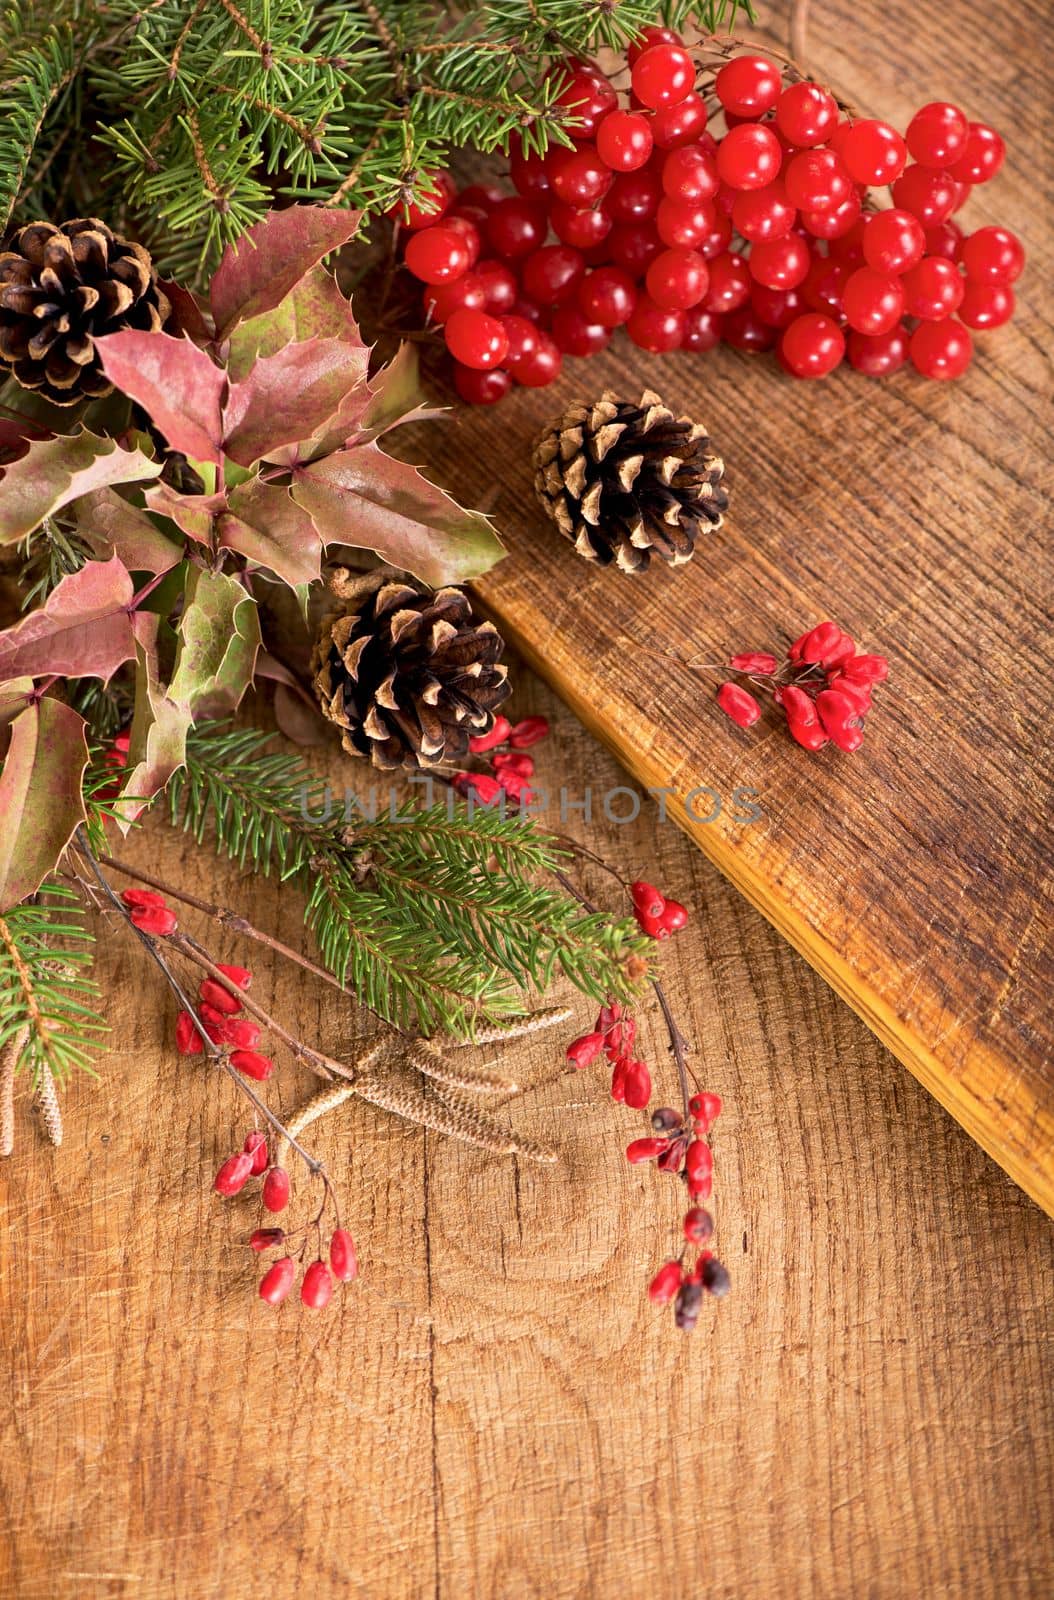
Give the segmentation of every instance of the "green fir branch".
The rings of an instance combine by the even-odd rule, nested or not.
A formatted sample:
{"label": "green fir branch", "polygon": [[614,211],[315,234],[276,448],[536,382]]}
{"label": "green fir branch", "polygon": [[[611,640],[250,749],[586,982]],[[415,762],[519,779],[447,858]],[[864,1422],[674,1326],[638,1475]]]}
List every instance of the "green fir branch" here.
{"label": "green fir branch", "polygon": [[0,1050],[24,1031],[26,1035],[16,1066],[31,1073],[35,1087],[45,1067],[61,1083],[77,1069],[92,1072],[91,1060],[107,1027],[96,1008],[98,989],[90,974],[95,942],[83,922],[83,910],[74,891],[59,883],[46,883],[33,901],[26,902],[0,917]]}

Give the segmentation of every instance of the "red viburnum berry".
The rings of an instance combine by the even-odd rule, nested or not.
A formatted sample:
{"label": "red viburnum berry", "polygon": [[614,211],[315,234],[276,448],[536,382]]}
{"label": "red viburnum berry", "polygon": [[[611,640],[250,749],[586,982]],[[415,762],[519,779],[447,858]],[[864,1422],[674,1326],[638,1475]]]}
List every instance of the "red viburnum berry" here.
{"label": "red viburnum berry", "polygon": [[252,1157],[244,1152],[231,1156],[222,1164],[215,1177],[213,1187],[216,1192],[226,1197],[234,1196],[243,1188],[252,1171]]}
{"label": "red viburnum berry", "polygon": [[511,732],[511,725],[506,717],[500,714],[495,717],[491,729],[486,733],[472,737],[469,741],[469,748],[471,752],[477,754],[484,753],[506,742]]}
{"label": "red viburnum berry", "polygon": [[341,1282],[351,1282],[358,1276],[359,1267],[356,1246],[350,1233],[342,1228],[338,1228],[331,1238],[329,1251],[330,1263],[334,1276]]}
{"label": "red viburnum berry", "polygon": [[689,1243],[704,1243],[712,1236],[714,1224],[710,1213],[701,1207],[692,1207],[685,1214],[683,1226],[684,1236]]}
{"label": "red viburnum berry", "polygon": [[669,1141],[663,1138],[643,1138],[632,1141],[626,1148],[625,1153],[627,1161],[631,1164],[636,1164],[655,1159],[667,1149]]}
{"label": "red viburnum berry", "polygon": [[717,698],[720,709],[740,727],[747,728],[753,725],[761,716],[761,708],[756,698],[746,690],[731,682],[726,682],[718,689]]}
{"label": "red viburnum berry", "polygon": [[257,1081],[266,1081],[272,1074],[275,1068],[273,1060],[253,1050],[237,1049],[231,1053],[230,1060],[232,1065],[244,1075]]}
{"label": "red viburnum berry", "polygon": [[277,1246],[283,1242],[286,1236],[284,1230],[280,1228],[262,1228],[254,1231],[249,1240],[250,1247],[257,1252],[261,1252]]}
{"label": "red viburnum berry", "polygon": [[512,727],[509,742],[511,748],[517,750],[529,748],[547,736],[550,730],[548,719],[539,715],[524,718]]}
{"label": "red viburnum berry", "polygon": [[241,1003],[224,985],[211,978],[204,978],[199,987],[199,995],[203,1003],[209,1005],[217,1012],[227,1015],[234,1015],[241,1011]]}
{"label": "red viburnum berry", "polygon": [[272,1213],[282,1212],[288,1204],[290,1195],[290,1179],[287,1171],[280,1167],[273,1167],[267,1172],[262,1189],[262,1201],[265,1208]]}
{"label": "red viburnum berry", "polygon": [[180,1054],[190,1056],[202,1054],[204,1047],[202,1037],[190,1013],[182,1009],[176,1019],[175,1040],[177,1049]]}
{"label": "red viburnum berry", "polygon": [[278,1259],[269,1269],[261,1281],[259,1287],[259,1295],[266,1302],[273,1305],[279,1305],[288,1295],[295,1279],[295,1263],[289,1256]]}
{"label": "red viburnum berry", "polygon": [[158,937],[166,937],[175,932],[178,926],[178,921],[174,913],[165,906],[134,907],[130,912],[130,920],[133,925],[145,933]]}
{"label": "red viburnum berry", "polygon": [[265,1135],[258,1130],[253,1130],[247,1135],[242,1151],[252,1157],[251,1176],[258,1176],[266,1170],[268,1163],[268,1149]]}
{"label": "red viburnum berry", "polygon": [[580,1036],[570,1044],[566,1052],[567,1060],[577,1069],[583,1069],[597,1059],[604,1047],[605,1035],[599,1031]]}
{"label": "red viburnum berry", "polygon": [[331,1301],[333,1290],[333,1277],[327,1265],[322,1260],[316,1260],[307,1268],[301,1287],[300,1297],[303,1304],[310,1309],[322,1309]]}
{"label": "red viburnum berry", "polygon": [[666,902],[660,891],[651,884],[643,880],[636,880],[630,886],[630,892],[635,910],[643,915],[656,918],[662,915]]}
{"label": "red viburnum berry", "polygon": [[771,676],[777,670],[778,662],[776,655],[765,652],[744,652],[730,658],[728,665],[733,670],[760,676]]}
{"label": "red viburnum berry", "polygon": [[651,1281],[648,1288],[648,1294],[653,1303],[663,1305],[669,1303],[680,1289],[683,1277],[681,1263],[674,1260],[666,1263],[660,1268]]}

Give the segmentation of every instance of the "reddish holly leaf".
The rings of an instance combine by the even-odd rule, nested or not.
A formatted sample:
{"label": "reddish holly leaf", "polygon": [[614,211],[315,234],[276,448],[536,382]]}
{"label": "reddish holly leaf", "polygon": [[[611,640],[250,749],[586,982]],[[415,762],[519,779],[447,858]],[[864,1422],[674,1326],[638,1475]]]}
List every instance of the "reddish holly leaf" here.
{"label": "reddish holly leaf", "polygon": [[78,826],[85,818],[81,787],[88,756],[84,718],[63,702],[47,696],[38,702],[31,699],[32,681],[24,678],[0,686],[0,723],[10,723],[10,736],[0,778],[0,911],[8,910],[35,891],[54,868]]}
{"label": "reddish holly leaf", "polygon": [[293,445],[323,428],[361,380],[360,351],[339,338],[315,338],[286,347],[255,362],[245,380],[232,385],[223,418],[225,454],[245,468],[285,446]]}
{"label": "reddish holly leaf", "polygon": [[107,682],[117,667],[134,655],[132,620],[128,608],[133,598],[132,579],[121,560],[115,556],[109,561],[91,561],[60,581],[43,606],[0,634],[0,680],[25,675],[95,676]]}
{"label": "reddish holly leaf", "polygon": [[192,720],[189,706],[172,698],[160,680],[157,644],[162,618],[143,611],[135,617],[136,688],[128,757],[120,794],[114,804],[114,811],[122,831],[126,832],[147,804],[184,762],[187,733]]}
{"label": "reddish holly leaf", "polygon": [[407,422],[428,420],[444,415],[444,408],[429,407],[419,380],[419,362],[417,348],[408,341],[400,346],[392,361],[378,372],[369,384],[371,398],[359,426],[363,437],[376,438],[396,425]]}
{"label": "reddish holly leaf", "polygon": [[292,587],[317,580],[320,576],[321,542],[312,517],[293,500],[288,489],[263,483],[254,478],[232,490],[228,497],[228,509],[218,520],[221,545],[238,551],[257,564],[268,569]]}
{"label": "reddish holly leaf", "polygon": [[328,254],[351,240],[359,229],[360,213],[313,206],[293,206],[269,214],[225,250],[224,255],[210,282],[210,301],[219,340],[228,336],[236,323],[274,309],[304,276]]}
{"label": "reddish holly leaf", "polygon": [[505,552],[486,516],[463,509],[413,467],[383,453],[373,442],[294,468],[293,499],[309,513],[324,543],[340,543],[370,548],[394,566],[409,571],[431,586],[462,582],[481,575],[500,559]]}
{"label": "reddish holly leaf", "polygon": [[174,338],[163,332],[148,333],[129,330],[95,339],[106,376],[124,393],[143,406],[172,449],[198,461],[222,464],[222,434],[221,413],[226,384],[225,373],[187,338]]}
{"label": "reddish holly leaf", "polygon": [[367,376],[369,349],[363,342],[349,302],[342,293],[333,275],[320,265],[310,269],[273,309],[238,324],[230,334],[227,362],[228,373],[232,381],[240,381],[247,377],[254,361],[273,355],[288,345],[315,339],[342,339],[349,348],[357,351],[358,381],[364,381]]}
{"label": "reddish holly leaf", "polygon": [[226,494],[222,492],[211,495],[199,495],[183,494],[163,482],[151,486],[144,494],[145,502],[151,511],[171,519],[184,534],[201,543],[211,546],[214,534],[214,520],[226,507]]}
{"label": "reddish holly leaf", "polygon": [[26,453],[6,468],[0,483],[0,544],[16,543],[26,537],[48,516],[92,490],[117,484],[155,478],[161,473],[161,463],[153,461],[137,448],[124,450],[114,441],[82,430],[72,435],[63,435],[32,443]]}
{"label": "reddish holly leaf", "polygon": [[125,500],[112,489],[103,488],[80,497],[73,507],[78,533],[103,561],[116,554],[130,571],[141,571],[156,575],[169,571],[182,557],[182,544],[165,535],[145,513]]}
{"label": "reddish holly leaf", "polygon": [[211,331],[198,299],[193,293],[172,280],[159,280],[159,287],[169,300],[171,309],[165,325],[167,333],[178,336],[185,335],[196,344],[205,345],[211,338]]}

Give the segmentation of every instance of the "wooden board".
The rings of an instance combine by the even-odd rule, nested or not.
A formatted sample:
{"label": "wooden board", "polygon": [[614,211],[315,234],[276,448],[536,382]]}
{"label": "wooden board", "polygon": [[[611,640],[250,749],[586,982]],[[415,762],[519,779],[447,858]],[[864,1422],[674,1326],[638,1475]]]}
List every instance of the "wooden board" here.
{"label": "wooden board", "polygon": [[[114,1040],[95,1084],[83,1079],[65,1099],[66,1141],[57,1153],[38,1142],[21,1099],[15,1157],[0,1163],[0,1594],[13,1600],[215,1600],[255,1593],[337,1600],[669,1600],[682,1595],[718,1600],[1047,1599],[1053,1590],[1054,1280],[1050,1225],[682,835],[640,819],[626,828],[599,822],[592,841],[630,875],[646,863],[692,910],[692,922],[664,954],[668,984],[706,1082],[726,1098],[715,1136],[717,1237],[735,1275],[734,1291],[686,1340],[643,1301],[643,1284],[676,1227],[676,1195],[619,1153],[643,1121],[611,1103],[599,1076],[565,1074],[543,1039],[516,1048],[515,1073],[530,1089],[507,1113],[520,1130],[558,1145],[561,1164],[543,1170],[453,1145],[356,1106],[313,1131],[360,1241],[365,1273],[343,1316],[261,1306],[244,1240],[259,1217],[248,1196],[225,1204],[209,1192],[210,1176],[246,1123],[231,1089],[171,1050],[172,1011],[137,945],[115,931],[100,947]],[[303,938],[298,898],[196,851],[157,819],[128,847],[150,871],[233,905],[286,941]],[[615,762],[521,669],[515,709],[551,715],[555,735],[537,751],[542,782],[610,786],[625,780]],[[256,988],[297,1031],[339,1051],[361,1025],[334,991],[256,958]],[[284,1060],[267,1092],[286,1114],[315,1086]],[[657,1065],[664,1047],[654,1008],[642,1010],[642,1046]]]}
{"label": "wooden board", "polygon": [[[1045,1209],[1054,1211],[1054,1038],[1050,811],[1051,597],[1049,280],[1054,266],[1049,219],[1051,173],[1041,151],[1051,101],[1048,53],[1036,48],[1045,8],[1032,2],[982,13],[964,0],[921,7],[899,0],[877,8],[825,3],[812,7],[810,65],[847,98],[902,125],[927,98],[952,98],[1009,133],[1005,171],[968,204],[969,226],[998,221],[1020,232],[1031,255],[1014,324],[978,341],[973,369],[956,385],[928,382],[909,371],[881,383],[844,371],[822,384],[794,383],[770,360],[723,350],[704,357],[648,357],[618,337],[603,357],[567,364],[561,382],[546,391],[519,391],[497,409],[459,410],[455,424],[420,435],[414,447],[464,499],[488,506],[506,537],[511,556],[476,587],[505,632],[641,784],[674,790],[669,809],[707,854],[857,1010],[892,1050]],[[645,384],[707,424],[726,461],[734,499],[727,527],[686,568],[631,578],[581,562],[533,503],[529,457],[538,427],[570,401],[612,388],[632,398]],[[734,728],[713,705],[718,678],[688,665],[780,643],[829,615],[892,663],[859,754],[809,756],[791,742],[774,714],[749,733]],[[718,792],[724,807],[716,822],[689,821],[679,800],[701,785]],[[748,827],[734,820],[733,793],[741,785],[756,788],[764,820]]]}

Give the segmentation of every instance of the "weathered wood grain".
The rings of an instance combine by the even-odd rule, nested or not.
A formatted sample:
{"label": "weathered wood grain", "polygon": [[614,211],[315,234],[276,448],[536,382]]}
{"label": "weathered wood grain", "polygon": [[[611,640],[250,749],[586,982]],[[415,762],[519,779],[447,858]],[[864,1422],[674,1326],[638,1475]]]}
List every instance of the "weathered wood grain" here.
{"label": "weathered wood grain", "polygon": [[[223,1203],[209,1191],[210,1176],[247,1123],[229,1088],[170,1051],[171,1009],[138,950],[114,934],[102,947],[114,1036],[97,1084],[79,1083],[65,1099],[66,1140],[58,1153],[38,1143],[21,1100],[16,1156],[0,1165],[0,1346],[7,1379],[0,1425],[0,1594],[23,1600],[216,1600],[239,1593],[308,1593],[327,1600],[592,1600],[603,1594],[802,1600],[802,1596],[1045,1600],[1053,1585],[1054,1266],[1049,1222],[890,1059],[879,1043],[682,835],[647,811],[625,828],[598,819],[589,839],[631,876],[645,867],[692,908],[692,923],[663,953],[672,997],[695,1044],[701,1077],[727,1101],[716,1131],[718,1243],[734,1274],[734,1291],[686,1340],[642,1300],[648,1272],[667,1252],[678,1214],[674,1189],[620,1157],[644,1119],[612,1105],[599,1076],[562,1074],[555,1045],[531,1040],[513,1058],[528,1092],[506,1110],[518,1128],[561,1147],[556,1169],[520,1165],[413,1131],[356,1104],[314,1130],[360,1242],[365,1272],[342,1314],[273,1313],[254,1298],[255,1262],[242,1242],[259,1217],[249,1198]],[[164,877],[227,899],[288,941],[301,936],[297,897],[195,852],[156,821],[129,848]],[[557,732],[538,752],[541,781],[607,789],[626,775],[521,671],[516,709],[553,715]],[[337,995],[257,958],[257,986],[300,1031],[339,1049],[358,1026]],[[287,1113],[315,1084],[284,1065],[268,1088]],[[641,1021],[645,1049],[661,1065],[662,1033],[650,1009]]]}
{"label": "weathered wood grain", "polygon": [[[1054,984],[1049,703],[1054,682],[1049,283],[1054,264],[1049,218],[1051,171],[1042,154],[1051,95],[1048,52],[1035,48],[1046,10],[1029,2],[992,13],[963,3],[919,8],[900,0],[885,6],[812,5],[810,65],[849,100],[904,125],[918,103],[947,96],[1008,131],[1005,171],[969,201],[967,226],[998,221],[1019,231],[1031,253],[1014,324],[978,340],[974,366],[960,384],[933,384],[908,371],[882,383],[843,370],[823,384],[798,384],[761,359],[723,349],[703,357],[647,357],[619,336],[601,357],[566,364],[561,382],[546,391],[519,390],[496,410],[460,408],[452,425],[419,434],[416,449],[460,495],[491,508],[511,555],[476,587],[506,633],[642,783],[672,790],[671,808],[705,852],[853,1005],[889,1047],[1048,1211],[1054,1211]],[[707,424],[726,460],[734,495],[728,525],[683,569],[631,578],[590,568],[559,538],[533,502],[529,455],[538,428],[571,400],[612,388],[632,396],[646,383]],[[713,704],[718,677],[689,664],[721,661],[738,648],[768,648],[829,615],[892,663],[859,755],[807,755],[791,743],[774,712],[749,733],[733,728]],[[690,821],[679,802],[700,785],[716,791],[725,807],[714,823]],[[749,828],[736,821],[731,797],[738,786],[755,786],[765,818]]]}

